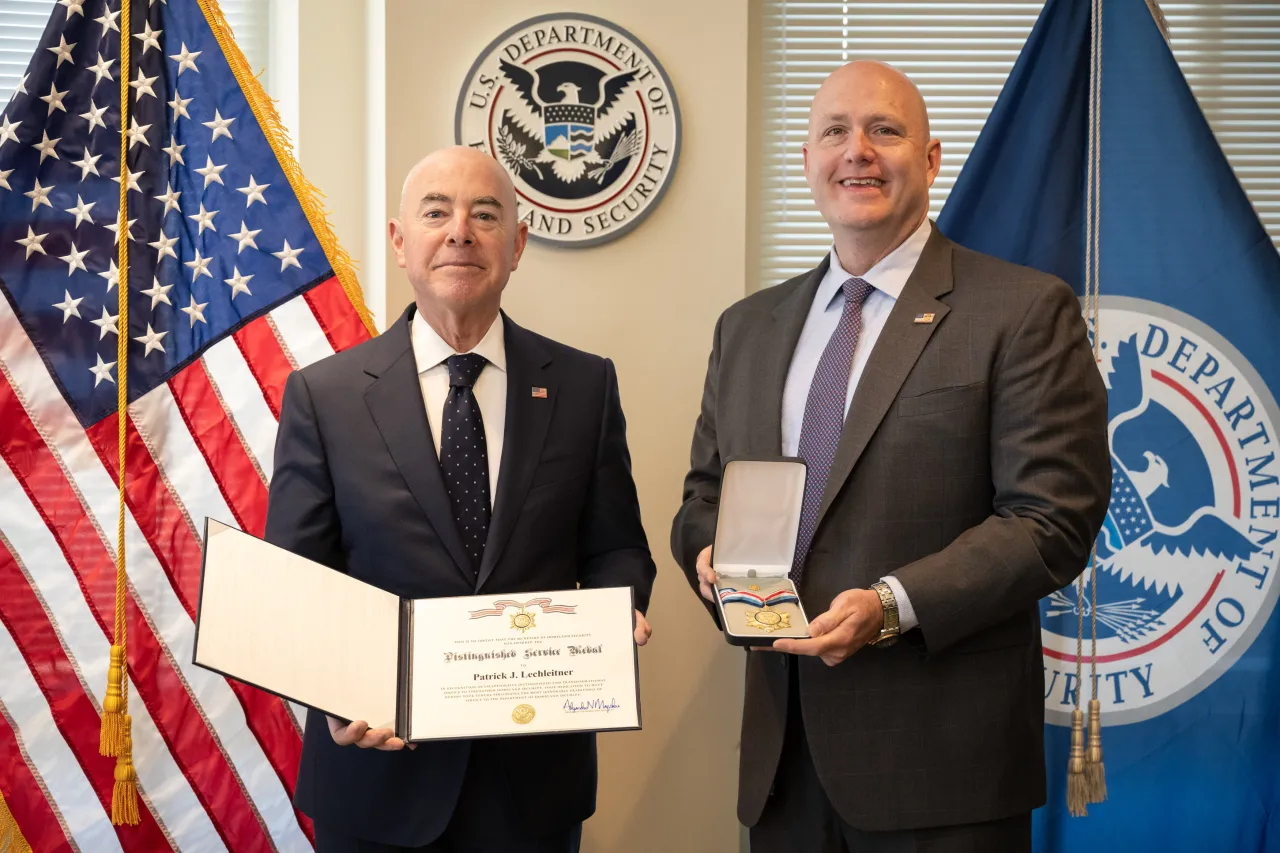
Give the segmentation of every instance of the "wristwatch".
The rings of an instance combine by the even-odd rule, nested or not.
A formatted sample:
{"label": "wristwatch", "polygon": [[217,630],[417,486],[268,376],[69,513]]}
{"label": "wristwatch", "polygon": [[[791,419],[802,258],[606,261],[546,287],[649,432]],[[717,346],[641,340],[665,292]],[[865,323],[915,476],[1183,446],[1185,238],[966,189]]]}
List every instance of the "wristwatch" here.
{"label": "wristwatch", "polygon": [[900,635],[899,615],[897,603],[892,588],[886,583],[881,581],[874,584],[869,588],[878,594],[883,609],[883,623],[879,635],[871,641],[870,645],[880,648],[884,648],[896,643]]}

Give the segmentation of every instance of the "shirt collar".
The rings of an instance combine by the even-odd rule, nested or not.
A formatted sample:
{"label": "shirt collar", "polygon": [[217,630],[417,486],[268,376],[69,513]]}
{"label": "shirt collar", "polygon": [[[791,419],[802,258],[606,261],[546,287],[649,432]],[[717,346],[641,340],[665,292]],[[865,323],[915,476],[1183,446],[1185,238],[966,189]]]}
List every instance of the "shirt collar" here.
{"label": "shirt collar", "polygon": [[[450,357],[458,353],[427,323],[420,312],[415,311],[411,326],[411,341],[417,369],[420,374],[442,363]],[[479,343],[470,351],[483,356],[489,364],[506,373],[504,326],[500,313]]]}
{"label": "shirt collar", "polygon": [[[932,231],[931,220],[926,216],[919,227],[902,243],[860,278],[868,282],[878,291],[896,300],[900,295],[908,279],[915,268]],[[827,273],[820,285],[816,297],[822,305],[829,307],[844,283],[853,276],[844,269],[833,246],[830,252],[830,265]]]}

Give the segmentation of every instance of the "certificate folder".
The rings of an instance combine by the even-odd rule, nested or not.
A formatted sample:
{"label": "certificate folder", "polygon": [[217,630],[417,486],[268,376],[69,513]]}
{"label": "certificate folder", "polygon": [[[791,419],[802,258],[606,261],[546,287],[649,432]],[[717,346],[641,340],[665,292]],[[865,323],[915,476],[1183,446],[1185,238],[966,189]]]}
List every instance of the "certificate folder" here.
{"label": "certificate folder", "polygon": [[726,639],[733,645],[769,646],[778,638],[808,638],[808,622],[795,587],[789,576],[798,535],[807,469],[803,460],[797,458],[731,459],[724,467],[712,555],[713,568],[717,576],[714,593]]}
{"label": "certificate folder", "polygon": [[207,519],[193,663],[338,718],[367,721],[372,728],[390,728],[406,742],[577,731],[629,730],[641,727],[632,592],[629,587],[420,599],[403,598],[299,556],[215,520]]}

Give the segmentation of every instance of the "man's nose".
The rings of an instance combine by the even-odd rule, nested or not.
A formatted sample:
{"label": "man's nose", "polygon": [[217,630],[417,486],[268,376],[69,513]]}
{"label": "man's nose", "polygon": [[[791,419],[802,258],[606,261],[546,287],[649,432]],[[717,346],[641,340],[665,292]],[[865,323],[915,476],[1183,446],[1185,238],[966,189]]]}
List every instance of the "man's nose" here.
{"label": "man's nose", "polygon": [[845,150],[845,157],[848,162],[872,162],[876,156],[875,148],[869,136],[859,128],[849,134],[849,138]]}
{"label": "man's nose", "polygon": [[449,245],[470,245],[475,241],[469,217],[464,213],[460,213],[452,218],[448,238]]}

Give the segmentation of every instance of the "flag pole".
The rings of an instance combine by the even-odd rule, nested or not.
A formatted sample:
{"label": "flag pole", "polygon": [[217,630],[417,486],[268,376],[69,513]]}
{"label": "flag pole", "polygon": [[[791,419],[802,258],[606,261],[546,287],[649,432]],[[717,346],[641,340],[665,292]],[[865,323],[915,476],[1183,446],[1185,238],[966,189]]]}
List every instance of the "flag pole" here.
{"label": "flag pole", "polygon": [[119,208],[116,232],[118,240],[117,396],[118,452],[118,512],[114,627],[114,641],[111,647],[107,692],[104,704],[100,737],[100,754],[117,757],[114,775],[111,817],[113,825],[137,825],[140,819],[137,798],[136,772],[132,762],[131,718],[128,714],[127,641],[126,615],[127,601],[126,549],[125,544],[127,419],[128,415],[129,249],[127,134],[129,103],[130,38],[132,33],[130,0],[121,0],[120,55],[120,107],[119,111],[120,155],[119,161],[120,177]]}

